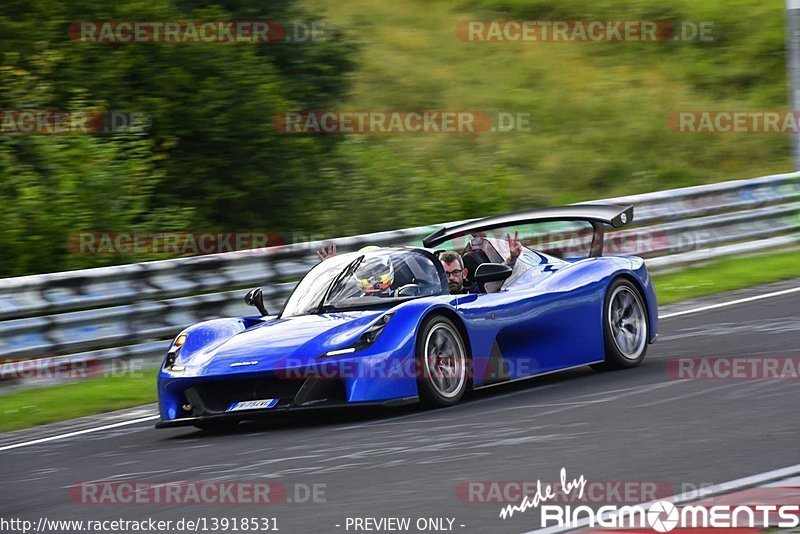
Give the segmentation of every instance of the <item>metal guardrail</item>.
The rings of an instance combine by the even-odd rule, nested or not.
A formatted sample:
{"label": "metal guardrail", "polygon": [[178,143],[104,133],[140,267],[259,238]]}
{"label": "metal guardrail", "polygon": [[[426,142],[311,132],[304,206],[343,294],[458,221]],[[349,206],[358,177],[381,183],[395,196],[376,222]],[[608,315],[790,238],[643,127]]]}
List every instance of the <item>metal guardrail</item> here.
{"label": "metal guardrail", "polygon": [[[262,285],[268,309],[278,310],[296,282],[317,260],[315,253],[322,241],[290,246],[39,275],[0,280],[0,364],[0,379],[14,377],[35,359],[38,365],[55,365],[62,360],[99,362],[131,357],[160,360],[166,340],[191,323],[217,317],[252,314],[252,310],[244,305],[242,289]],[[800,172],[601,200],[593,203],[634,204],[635,212],[634,227],[607,234],[607,241],[623,245],[609,252],[641,255],[653,271],[676,268],[730,254],[749,253],[797,244],[800,233]],[[415,244],[440,226],[434,225],[334,239],[340,251],[354,250],[368,244],[385,246]]]}

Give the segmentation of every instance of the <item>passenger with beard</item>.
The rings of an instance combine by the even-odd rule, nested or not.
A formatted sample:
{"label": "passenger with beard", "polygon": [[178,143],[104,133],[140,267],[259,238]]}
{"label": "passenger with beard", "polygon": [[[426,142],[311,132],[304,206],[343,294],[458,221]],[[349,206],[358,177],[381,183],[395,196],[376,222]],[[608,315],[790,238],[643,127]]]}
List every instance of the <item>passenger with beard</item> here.
{"label": "passenger with beard", "polygon": [[459,294],[470,293],[469,288],[465,287],[465,281],[469,271],[464,267],[463,260],[460,254],[450,251],[440,253],[439,258],[444,268],[448,283],[450,294]]}

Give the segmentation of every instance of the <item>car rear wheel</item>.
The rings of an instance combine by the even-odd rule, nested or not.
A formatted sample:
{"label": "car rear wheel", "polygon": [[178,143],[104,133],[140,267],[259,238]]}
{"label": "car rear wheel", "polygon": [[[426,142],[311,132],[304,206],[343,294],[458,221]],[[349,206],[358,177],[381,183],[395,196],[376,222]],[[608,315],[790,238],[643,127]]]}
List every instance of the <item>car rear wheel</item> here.
{"label": "car rear wheel", "polygon": [[417,380],[420,400],[424,405],[431,407],[441,407],[456,404],[462,398],[468,387],[469,377],[469,360],[463,339],[457,327],[448,318],[441,316],[433,316],[424,323],[417,336],[416,353]]}
{"label": "car rear wheel", "polygon": [[593,367],[604,369],[617,369],[633,367],[640,364],[643,360],[646,354],[649,337],[649,326],[644,301],[638,289],[630,281],[623,279],[619,279],[613,282],[606,295],[603,316],[604,324],[605,360],[602,364]]}

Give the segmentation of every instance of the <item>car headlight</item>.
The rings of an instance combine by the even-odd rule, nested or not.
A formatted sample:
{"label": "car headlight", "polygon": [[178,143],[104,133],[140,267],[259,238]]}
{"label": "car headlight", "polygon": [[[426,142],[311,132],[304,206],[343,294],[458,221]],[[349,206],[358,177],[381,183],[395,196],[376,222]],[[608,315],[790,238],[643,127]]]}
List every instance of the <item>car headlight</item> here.
{"label": "car headlight", "polygon": [[383,315],[361,335],[355,344],[346,348],[333,350],[326,353],[322,356],[327,357],[336,356],[353,353],[366,348],[373,344],[393,316],[393,313],[387,313]]}
{"label": "car headlight", "polygon": [[177,337],[169,350],[165,361],[164,368],[174,371],[182,371],[186,369],[182,366],[175,366],[174,363],[181,348],[185,342],[187,337],[186,333],[180,333]]}

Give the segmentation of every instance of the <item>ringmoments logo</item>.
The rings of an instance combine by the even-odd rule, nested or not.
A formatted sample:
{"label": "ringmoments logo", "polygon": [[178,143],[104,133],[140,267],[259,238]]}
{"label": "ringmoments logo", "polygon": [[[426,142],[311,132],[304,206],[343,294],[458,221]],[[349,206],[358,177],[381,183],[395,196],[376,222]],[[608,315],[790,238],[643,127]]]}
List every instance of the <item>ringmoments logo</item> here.
{"label": "ringmoments logo", "polygon": [[567,479],[566,468],[560,470],[560,482],[547,484],[537,482],[535,494],[524,497],[519,504],[507,505],[502,508],[499,515],[503,520],[533,508],[539,508],[541,528],[553,527],[570,529],[575,528],[649,529],[662,534],[676,529],[719,528],[797,528],[800,524],[800,504],[769,504],[762,501],[758,504],[716,504],[706,503],[677,505],[667,500],[660,500],[647,504],[601,506],[595,509],[587,505],[553,504],[557,494],[570,495],[575,494],[577,500],[582,499],[588,483],[584,475],[571,479]]}

